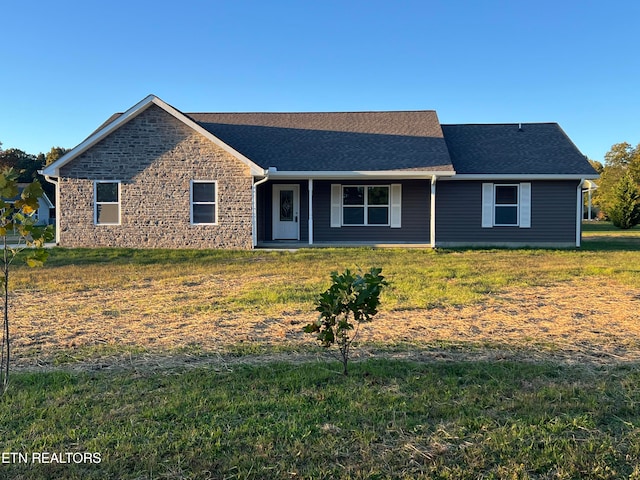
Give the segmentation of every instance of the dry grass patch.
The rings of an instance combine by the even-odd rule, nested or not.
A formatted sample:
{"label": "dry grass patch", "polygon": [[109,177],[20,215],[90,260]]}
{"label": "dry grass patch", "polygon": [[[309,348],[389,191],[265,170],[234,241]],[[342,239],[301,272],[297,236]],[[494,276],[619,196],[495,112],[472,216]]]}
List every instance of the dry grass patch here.
{"label": "dry grass patch", "polygon": [[[315,318],[312,303],[294,303],[269,308],[270,314],[264,314],[260,305],[239,305],[235,300],[246,293],[246,282],[213,274],[189,275],[188,280],[181,278],[150,278],[145,272],[145,278],[121,282],[120,288],[113,285],[114,279],[105,279],[105,285],[80,291],[60,291],[47,297],[45,311],[40,303],[34,303],[34,291],[28,290],[15,292],[12,301],[14,308],[21,313],[12,323],[16,364],[23,366],[44,365],[86,357],[86,352],[99,356],[131,352],[161,354],[192,351],[223,354],[240,349],[304,351],[314,347],[312,340],[302,332],[302,327]],[[479,302],[430,308],[403,308],[383,309],[374,322],[361,328],[359,340],[370,351],[385,349],[433,349],[442,346],[498,349],[516,352],[527,350],[529,355],[551,355],[575,361],[639,360],[640,356],[640,326],[638,322],[639,289],[608,278],[594,276],[577,278],[543,286],[505,288],[497,292],[484,294]]]}
{"label": "dry grass patch", "polygon": [[506,289],[499,293],[486,296],[484,300],[476,304],[430,309],[404,315],[405,312],[381,315],[382,325],[376,324],[362,338],[373,341],[382,340],[381,335],[409,342],[433,343],[438,341],[485,346],[498,346],[509,349],[527,349],[534,352],[557,355],[578,361],[588,358],[635,360],[640,358],[640,324],[638,316],[638,303],[640,299],[640,290],[611,280],[587,277],[547,286]]}

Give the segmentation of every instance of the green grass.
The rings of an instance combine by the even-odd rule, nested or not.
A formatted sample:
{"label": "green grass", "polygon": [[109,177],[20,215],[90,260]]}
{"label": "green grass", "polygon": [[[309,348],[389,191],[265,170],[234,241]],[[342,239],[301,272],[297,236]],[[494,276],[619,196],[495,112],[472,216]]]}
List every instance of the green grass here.
{"label": "green grass", "polygon": [[[506,361],[417,363],[379,359],[352,363],[349,378],[339,374],[339,364],[311,362],[237,366],[219,371],[205,367],[186,369],[138,369],[86,372],[13,373],[11,389],[0,400],[0,451],[31,455],[41,452],[98,452],[100,464],[26,464],[0,461],[0,479],[121,479],[290,478],[579,479],[640,478],[640,371],[637,364],[600,366]],[[330,270],[380,265],[391,284],[383,298],[383,307],[391,311],[470,304],[500,290],[530,286],[543,286],[587,276],[613,280],[636,288],[640,283],[640,247],[637,236],[595,225],[586,227],[583,249],[551,250],[521,249],[438,250],[390,249],[307,249],[296,252],[97,249],[52,249],[48,263],[41,269],[15,268],[11,288],[53,298],[62,293],[107,292],[122,296],[154,288],[154,301],[165,302],[182,312],[256,312],[311,311],[316,293],[328,286]],[[112,345],[60,352],[54,364],[66,368],[83,359],[126,350],[131,356],[146,353],[136,347]],[[226,292],[208,302],[180,305],[191,289],[212,282]],[[230,353],[242,357],[273,352],[268,346],[249,342]],[[129,302],[115,307],[100,307],[105,316],[125,319]],[[189,345],[174,354],[200,355],[199,345]],[[470,348],[443,341],[442,349]]]}
{"label": "green grass", "polygon": [[0,435],[3,452],[22,452],[30,456],[35,452],[99,452],[100,464],[0,464],[0,478],[64,479],[351,478],[519,479],[523,478],[596,479],[640,478],[640,372],[632,367],[589,368],[507,362],[431,363],[377,360],[354,363],[349,377],[341,376],[337,364],[306,363],[297,365],[284,363],[242,367],[220,373],[206,368],[146,374],[142,372],[15,374],[10,391],[0,400]]}
{"label": "green grass", "polygon": [[583,235],[586,237],[594,236],[600,234],[604,234],[618,236],[640,236],[640,224],[630,229],[624,230],[614,226],[610,221],[583,221]]}
{"label": "green grass", "polygon": [[623,230],[616,227],[610,222],[598,221],[586,222],[583,222],[583,248],[595,251],[636,251],[640,250],[640,225],[634,227],[630,229]]}

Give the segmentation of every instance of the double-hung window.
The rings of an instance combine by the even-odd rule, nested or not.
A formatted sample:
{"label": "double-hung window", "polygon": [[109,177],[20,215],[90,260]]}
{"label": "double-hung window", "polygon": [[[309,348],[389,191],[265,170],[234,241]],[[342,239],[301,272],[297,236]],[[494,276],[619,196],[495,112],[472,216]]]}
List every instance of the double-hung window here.
{"label": "double-hung window", "polygon": [[191,224],[206,224],[213,225],[217,224],[217,181],[193,180],[191,183]]}
{"label": "double-hung window", "polygon": [[97,225],[120,225],[120,181],[96,181],[94,184],[94,223]]}
{"label": "double-hung window", "polygon": [[531,183],[503,184],[484,183],[482,187],[482,228],[503,227],[531,228]]}
{"label": "double-hung window", "polygon": [[357,225],[369,225],[384,226],[389,225],[389,215],[390,203],[389,186],[342,186],[342,223],[344,226]]}
{"label": "double-hung window", "polygon": [[519,222],[518,208],[519,202],[519,185],[494,185],[494,226],[517,226]]}

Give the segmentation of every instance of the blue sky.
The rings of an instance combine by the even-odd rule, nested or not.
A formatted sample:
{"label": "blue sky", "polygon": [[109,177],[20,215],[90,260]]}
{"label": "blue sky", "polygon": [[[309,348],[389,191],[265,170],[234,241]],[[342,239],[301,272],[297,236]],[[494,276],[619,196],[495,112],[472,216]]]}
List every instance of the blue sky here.
{"label": "blue sky", "polygon": [[421,110],[436,109],[442,123],[558,122],[586,156],[599,161],[615,142],[640,143],[640,73],[638,24],[640,1],[542,0],[522,2],[510,0],[353,0],[244,0],[120,1],[23,0],[5,2],[2,8],[3,25],[0,46],[0,139],[3,148],[19,148],[30,153],[46,152],[53,146],[74,147],[113,113],[126,110],[151,92],[184,112]]}

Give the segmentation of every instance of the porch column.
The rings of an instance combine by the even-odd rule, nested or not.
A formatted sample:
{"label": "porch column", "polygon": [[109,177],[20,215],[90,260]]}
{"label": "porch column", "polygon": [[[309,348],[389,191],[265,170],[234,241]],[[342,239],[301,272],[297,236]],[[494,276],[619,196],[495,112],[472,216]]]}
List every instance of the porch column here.
{"label": "porch column", "polygon": [[430,239],[431,247],[434,248],[436,247],[436,180],[437,178],[434,174],[431,178],[431,183],[430,206]]}
{"label": "porch column", "polygon": [[308,204],[308,236],[309,240],[308,241],[309,245],[313,245],[313,179],[308,179],[308,199],[309,197]]}
{"label": "porch column", "polygon": [[581,245],[582,215],[583,217],[583,194],[582,189],[584,184],[586,180],[582,179],[578,185],[577,190],[576,215],[576,247],[580,247]]}

